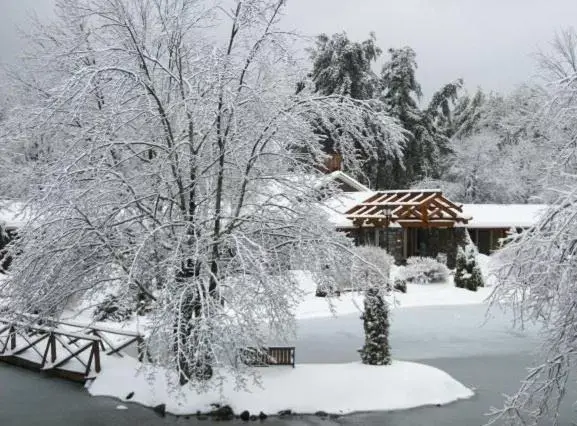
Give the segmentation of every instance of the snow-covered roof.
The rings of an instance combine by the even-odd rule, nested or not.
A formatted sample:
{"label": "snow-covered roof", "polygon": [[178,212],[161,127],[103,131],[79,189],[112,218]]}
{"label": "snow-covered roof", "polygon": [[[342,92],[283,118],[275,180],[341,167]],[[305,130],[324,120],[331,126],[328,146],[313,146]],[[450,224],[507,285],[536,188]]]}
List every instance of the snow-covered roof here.
{"label": "snow-covered roof", "polygon": [[357,190],[361,192],[370,192],[370,188],[369,188],[347,174],[342,171],[335,171],[321,178],[317,186],[321,186],[334,181],[340,181]]}
{"label": "snow-covered roof", "polygon": [[424,226],[429,227],[450,227],[460,223],[466,224],[470,220],[470,216],[463,212],[461,206],[446,198],[440,190],[420,190],[395,190],[379,191],[373,196],[356,205],[346,212],[347,218],[351,219],[355,225],[360,226],[388,227],[395,223],[404,227]]}
{"label": "snow-covered roof", "polygon": [[337,228],[350,228],[354,227],[352,221],[348,219],[345,214],[348,210],[374,195],[377,192],[371,191],[360,191],[358,192],[353,192],[343,193],[337,196],[331,198],[323,202],[323,206],[329,215],[329,219]]}
{"label": "snow-covered roof", "polygon": [[509,228],[513,227],[526,228],[535,225],[548,206],[543,204],[463,204],[463,211],[472,218],[466,226],[468,228]]}
{"label": "snow-covered roof", "polygon": [[[509,228],[513,227],[526,228],[535,225],[548,206],[543,204],[462,204],[462,214],[470,219],[467,224],[455,224],[455,226],[470,228]],[[324,207],[328,213],[330,221],[338,228],[353,228],[354,226],[351,220],[347,219],[346,212],[378,193],[375,191],[360,191],[358,192],[343,193],[324,202]],[[397,227],[397,224],[391,224],[391,227]],[[422,192],[425,190],[416,190],[412,192],[418,191]]]}
{"label": "snow-covered roof", "polygon": [[25,207],[24,203],[20,202],[10,201],[0,201],[0,225],[2,225],[9,229],[13,229],[18,228],[23,226],[27,219],[25,211]]}

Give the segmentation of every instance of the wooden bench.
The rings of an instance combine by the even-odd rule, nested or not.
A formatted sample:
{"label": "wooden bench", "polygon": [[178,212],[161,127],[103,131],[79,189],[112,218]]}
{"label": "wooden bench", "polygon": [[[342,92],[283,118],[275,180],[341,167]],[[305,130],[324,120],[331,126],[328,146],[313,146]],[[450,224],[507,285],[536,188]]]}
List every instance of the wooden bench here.
{"label": "wooden bench", "polygon": [[249,348],[243,349],[240,354],[240,361],[249,366],[264,367],[274,365],[290,366],[295,367],[295,347],[268,347],[259,349],[250,346]]}

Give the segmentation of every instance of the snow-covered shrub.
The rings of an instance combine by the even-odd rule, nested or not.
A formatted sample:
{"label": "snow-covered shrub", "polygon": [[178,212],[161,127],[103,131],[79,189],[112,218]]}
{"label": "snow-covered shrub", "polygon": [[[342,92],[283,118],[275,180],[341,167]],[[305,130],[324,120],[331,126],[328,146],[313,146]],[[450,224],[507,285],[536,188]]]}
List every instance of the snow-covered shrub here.
{"label": "snow-covered shrub", "polygon": [[477,258],[478,256],[478,251],[475,245],[469,238],[464,248],[459,246],[457,254],[455,276],[454,278],[455,286],[461,288],[465,288],[472,291],[477,291],[477,287],[484,287],[484,280],[480,265]]}
{"label": "snow-covered shrub", "polygon": [[430,283],[439,283],[447,281],[449,276],[449,269],[443,264],[438,262],[436,259],[427,257],[411,257],[407,259],[407,265],[399,270],[399,278],[409,283],[429,284]]}
{"label": "snow-covered shrub", "polygon": [[381,248],[373,246],[360,246],[355,248],[355,253],[357,257],[353,259],[352,269],[351,273],[352,287],[356,289],[378,288],[382,287],[390,289],[390,284],[389,279],[391,267],[394,263],[394,258]]}
{"label": "snow-covered shrub", "polygon": [[340,286],[337,280],[338,275],[339,277],[340,271],[336,265],[332,265],[326,264],[321,267],[320,270],[313,272],[313,278],[316,283],[316,288],[315,297],[324,297],[336,295],[340,291]]}
{"label": "snow-covered shrub", "polygon": [[394,290],[398,291],[402,293],[406,293],[407,291],[407,285],[406,281],[402,279],[397,277],[394,281],[394,287],[393,285]]}
{"label": "snow-covered shrub", "polygon": [[127,303],[121,300],[119,296],[110,294],[105,297],[103,301],[97,305],[93,313],[93,319],[96,321],[108,321],[121,322],[130,318],[133,313],[132,307]]}
{"label": "snow-covered shrub", "polygon": [[446,253],[438,253],[436,257],[437,262],[441,263],[442,264],[447,265],[447,263],[448,257]]}
{"label": "snow-covered shrub", "polygon": [[364,322],[365,342],[363,347],[360,351],[362,363],[372,365],[387,365],[391,363],[390,350],[388,339],[389,331],[388,308],[378,288],[369,288],[366,293],[364,301],[364,312],[361,318]]}

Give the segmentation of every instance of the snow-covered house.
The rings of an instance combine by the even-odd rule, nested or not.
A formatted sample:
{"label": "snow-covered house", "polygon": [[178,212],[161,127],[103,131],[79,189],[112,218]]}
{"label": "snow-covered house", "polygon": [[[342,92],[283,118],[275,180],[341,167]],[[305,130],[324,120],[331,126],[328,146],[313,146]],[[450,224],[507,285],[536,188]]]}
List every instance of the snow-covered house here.
{"label": "snow-covered house", "polygon": [[337,228],[349,234],[359,244],[377,245],[386,249],[400,262],[411,256],[436,256],[440,253],[446,253],[450,267],[454,262],[457,246],[464,236],[464,230],[468,231],[471,238],[481,253],[489,254],[499,247],[500,241],[512,229],[525,229],[534,225],[547,206],[538,204],[512,205],[470,204],[460,204],[446,198],[440,189],[420,190],[366,191],[349,192],[330,200],[326,203],[331,219]]}

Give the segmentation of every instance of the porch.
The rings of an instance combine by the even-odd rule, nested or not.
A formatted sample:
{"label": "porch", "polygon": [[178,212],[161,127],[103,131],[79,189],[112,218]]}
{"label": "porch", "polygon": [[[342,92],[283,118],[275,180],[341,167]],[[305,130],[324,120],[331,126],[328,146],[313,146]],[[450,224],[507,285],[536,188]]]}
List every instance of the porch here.
{"label": "porch", "polygon": [[464,239],[464,227],[471,218],[463,214],[462,206],[455,203],[443,196],[440,190],[405,190],[403,191],[392,191],[378,192],[363,202],[358,204],[345,213],[354,226],[348,231],[358,245],[374,245],[384,248],[400,263],[412,256],[426,256],[435,257],[440,253],[446,253],[449,266],[454,264],[458,243]]}

